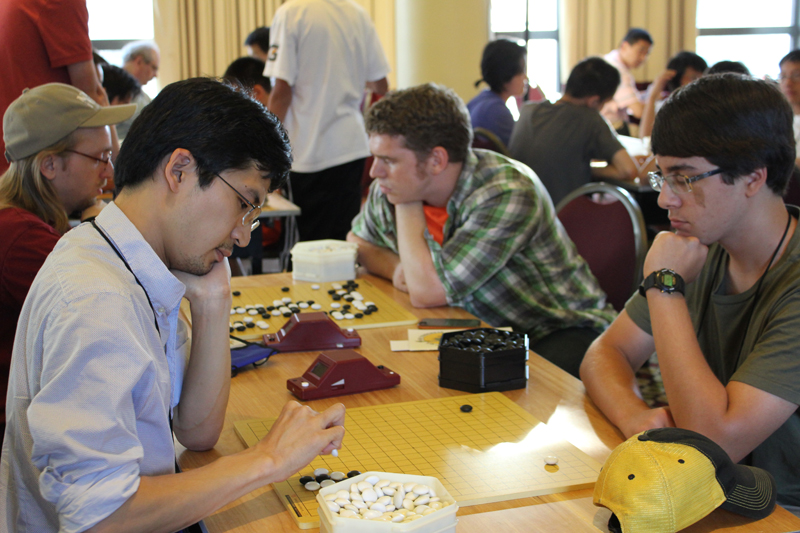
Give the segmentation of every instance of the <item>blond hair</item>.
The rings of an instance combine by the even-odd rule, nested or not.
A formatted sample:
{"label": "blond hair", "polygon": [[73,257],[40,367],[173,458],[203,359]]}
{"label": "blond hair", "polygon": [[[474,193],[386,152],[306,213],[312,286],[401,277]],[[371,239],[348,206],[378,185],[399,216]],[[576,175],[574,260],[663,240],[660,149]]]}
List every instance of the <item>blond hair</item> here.
{"label": "blond hair", "polygon": [[63,139],[31,156],[11,163],[9,168],[0,178],[0,209],[11,207],[21,208],[34,214],[63,235],[70,227],[67,214],[52,183],[41,172],[41,164],[48,156],[60,154],[75,145],[74,132]]}

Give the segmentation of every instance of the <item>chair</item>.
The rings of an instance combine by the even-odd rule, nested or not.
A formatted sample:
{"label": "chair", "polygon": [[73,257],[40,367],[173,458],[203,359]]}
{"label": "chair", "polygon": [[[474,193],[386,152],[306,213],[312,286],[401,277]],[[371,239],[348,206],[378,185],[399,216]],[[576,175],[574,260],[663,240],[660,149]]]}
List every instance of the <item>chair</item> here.
{"label": "chair", "polygon": [[474,133],[472,147],[475,148],[485,149],[497,152],[505,156],[510,157],[510,153],[504,143],[492,132],[484,128],[476,127],[474,129]]}
{"label": "chair", "polygon": [[617,311],[622,310],[626,301],[641,283],[643,264],[647,249],[646,228],[640,207],[634,198],[623,188],[603,182],[593,182],[576,189],[560,201],[556,209],[559,219],[581,255],[587,262],[590,269],[607,295],[609,301]]}

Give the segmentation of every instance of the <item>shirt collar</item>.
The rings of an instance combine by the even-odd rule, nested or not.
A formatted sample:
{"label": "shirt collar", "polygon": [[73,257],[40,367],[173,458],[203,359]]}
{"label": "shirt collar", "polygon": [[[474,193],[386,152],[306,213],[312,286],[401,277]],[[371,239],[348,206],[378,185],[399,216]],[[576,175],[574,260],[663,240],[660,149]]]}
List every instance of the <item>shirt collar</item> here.
{"label": "shirt collar", "polygon": [[469,149],[466,160],[464,161],[461,172],[458,178],[454,189],[448,202],[448,213],[453,206],[461,206],[472,191],[474,187],[472,186],[478,161],[478,157],[472,149]]}
{"label": "shirt collar", "polygon": [[98,225],[117,247],[146,291],[155,309],[167,313],[179,305],[185,291],[185,286],[173,275],[144,238],[136,227],[118,207],[115,203],[111,201],[101,212],[96,219]]}

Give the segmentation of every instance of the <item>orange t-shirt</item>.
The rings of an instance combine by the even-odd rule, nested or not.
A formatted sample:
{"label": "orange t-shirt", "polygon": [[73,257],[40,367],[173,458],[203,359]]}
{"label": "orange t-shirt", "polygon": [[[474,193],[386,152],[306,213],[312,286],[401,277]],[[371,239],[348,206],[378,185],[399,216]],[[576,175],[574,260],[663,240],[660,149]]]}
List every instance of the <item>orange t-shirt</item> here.
{"label": "orange t-shirt", "polygon": [[441,246],[443,243],[443,228],[448,218],[448,215],[446,207],[438,207],[427,205],[423,205],[426,222],[428,230],[436,242]]}

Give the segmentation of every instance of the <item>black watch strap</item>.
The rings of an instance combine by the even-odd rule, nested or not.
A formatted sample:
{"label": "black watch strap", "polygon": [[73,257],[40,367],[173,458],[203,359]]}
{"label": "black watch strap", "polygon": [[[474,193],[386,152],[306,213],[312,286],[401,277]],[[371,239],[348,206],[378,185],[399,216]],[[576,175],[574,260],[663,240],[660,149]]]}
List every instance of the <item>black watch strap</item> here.
{"label": "black watch strap", "polygon": [[667,269],[662,269],[651,273],[645,278],[639,288],[639,293],[646,298],[646,292],[651,288],[657,288],[663,293],[676,293],[685,294],[685,283],[682,277],[673,270]]}

